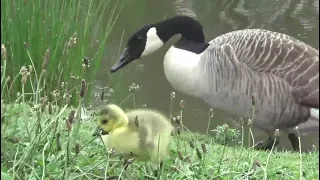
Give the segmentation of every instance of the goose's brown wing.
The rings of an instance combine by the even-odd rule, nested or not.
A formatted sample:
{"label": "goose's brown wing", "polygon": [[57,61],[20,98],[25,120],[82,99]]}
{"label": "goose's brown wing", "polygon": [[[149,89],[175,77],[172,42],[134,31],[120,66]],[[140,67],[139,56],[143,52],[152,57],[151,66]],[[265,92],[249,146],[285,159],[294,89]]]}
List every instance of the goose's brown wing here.
{"label": "goose's brown wing", "polygon": [[[292,94],[295,98],[297,102],[305,106],[315,108],[319,108],[319,51],[305,43],[285,34],[258,29],[249,29],[247,30],[243,30],[227,33],[215,39],[211,42],[211,48],[221,48],[223,44],[230,44],[238,61],[245,64],[252,71],[272,74],[286,81],[291,86]],[[228,50],[224,52],[230,52]]]}

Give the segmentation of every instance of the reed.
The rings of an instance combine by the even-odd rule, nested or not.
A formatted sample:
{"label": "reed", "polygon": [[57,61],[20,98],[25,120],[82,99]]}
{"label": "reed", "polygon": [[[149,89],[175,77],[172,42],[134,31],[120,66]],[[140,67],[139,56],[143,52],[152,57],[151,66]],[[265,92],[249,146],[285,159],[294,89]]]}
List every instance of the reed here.
{"label": "reed", "polygon": [[[39,104],[39,97],[49,94],[54,91],[65,93],[65,89],[61,85],[71,83],[67,86],[72,89],[72,85],[79,84],[81,79],[85,79],[88,83],[92,82],[100,64],[105,47],[106,41],[119,13],[120,5],[117,1],[105,0],[107,1],[81,0],[58,0],[54,1],[46,0],[37,0],[33,1],[19,0],[14,1],[8,0],[1,0],[1,36],[2,52],[1,62],[4,66],[1,75],[1,87],[5,85],[3,79],[9,76],[14,77],[19,73],[21,66],[30,67],[28,71],[29,75],[27,83],[13,83],[8,95],[0,97],[7,102],[16,100],[14,96],[22,89],[33,95],[23,96],[23,100],[30,99]],[[90,62],[90,66],[83,66],[83,58]],[[74,88],[70,93],[76,98],[76,92]],[[75,81],[80,81],[72,83],[72,77],[78,77]],[[24,81],[26,76],[17,77]],[[77,99],[71,99],[74,105]],[[53,98],[49,96],[50,102]],[[90,85],[88,91],[90,92],[91,88]],[[45,77],[42,72],[46,72]]]}

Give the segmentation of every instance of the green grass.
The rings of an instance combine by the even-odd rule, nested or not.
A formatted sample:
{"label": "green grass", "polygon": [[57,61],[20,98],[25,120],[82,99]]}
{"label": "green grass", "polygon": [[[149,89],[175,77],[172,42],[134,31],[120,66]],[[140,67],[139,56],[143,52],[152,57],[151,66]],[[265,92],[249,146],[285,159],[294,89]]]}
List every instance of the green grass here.
{"label": "green grass", "polygon": [[[121,175],[123,179],[127,179],[129,172],[133,179],[142,179],[146,176],[153,176],[149,169],[148,163],[132,163],[127,170],[123,172],[123,162],[106,150],[99,137],[93,137],[96,127],[94,116],[82,122],[76,116],[74,120],[70,114],[71,108],[54,106],[50,112],[48,105],[44,108],[36,107],[21,103],[2,105],[1,130],[1,179],[41,179],[103,179]],[[217,136],[211,137],[194,133],[183,132],[175,136],[170,148],[170,154],[165,161],[163,170],[159,179],[244,179],[248,176],[252,179],[290,179],[295,180],[300,178],[300,157],[299,153],[277,151],[276,149],[271,152],[259,151],[241,147],[236,144],[231,147],[220,145],[221,139]],[[319,179],[319,152],[301,153],[302,161],[302,174],[305,179]],[[218,132],[226,128],[217,127]],[[189,141],[193,142],[190,147]]]}
{"label": "green grass", "polygon": [[[51,102],[55,99],[51,94],[55,93],[76,95],[75,86],[80,84],[81,79],[86,79],[89,92],[104,53],[106,41],[122,7],[117,1],[107,0],[103,1],[87,0],[36,0],[32,1],[24,0],[1,0],[1,42],[2,46],[1,71],[1,87],[7,95],[0,97],[6,102],[14,102],[17,93],[22,91],[29,92],[23,98],[26,100],[31,100],[36,103],[40,103],[40,97],[47,96]],[[24,83],[20,83],[22,76],[18,73],[24,65],[26,69],[27,81]],[[88,58],[89,66],[84,66],[84,58]],[[77,99],[71,98],[71,103],[76,104]],[[62,98],[59,104],[62,104]],[[8,77],[8,81],[4,81]]]}

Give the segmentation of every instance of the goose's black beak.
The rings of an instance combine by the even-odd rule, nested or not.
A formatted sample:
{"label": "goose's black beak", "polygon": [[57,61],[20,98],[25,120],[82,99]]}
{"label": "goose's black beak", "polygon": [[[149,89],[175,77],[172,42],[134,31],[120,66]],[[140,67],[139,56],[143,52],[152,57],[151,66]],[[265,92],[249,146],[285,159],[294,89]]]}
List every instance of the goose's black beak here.
{"label": "goose's black beak", "polygon": [[120,58],[118,62],[112,66],[112,67],[110,71],[112,72],[110,73],[113,73],[117,71],[132,61],[133,61],[133,58],[130,56],[128,48],[125,48],[121,55],[120,54]]}

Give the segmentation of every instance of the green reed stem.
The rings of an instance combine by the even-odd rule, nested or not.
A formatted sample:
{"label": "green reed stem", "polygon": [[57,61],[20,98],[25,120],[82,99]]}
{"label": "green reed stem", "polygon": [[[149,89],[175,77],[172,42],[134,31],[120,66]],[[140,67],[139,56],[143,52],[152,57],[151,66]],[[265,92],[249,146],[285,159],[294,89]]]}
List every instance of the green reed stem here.
{"label": "green reed stem", "polygon": [[[27,48],[26,50],[27,54],[32,66],[35,76],[35,81],[38,82],[37,70],[34,64],[34,62]],[[38,101],[38,97],[36,93],[36,97],[35,102],[37,105]],[[38,93],[38,88],[37,91]]]}
{"label": "green reed stem", "polygon": [[206,136],[208,134],[211,122],[211,116],[209,115],[207,126],[206,131]]}
{"label": "green reed stem", "polygon": [[3,72],[1,76],[2,76],[1,79],[1,86],[3,86],[4,77],[6,76],[6,66],[7,62],[5,59],[3,62]]}
{"label": "green reed stem", "polygon": [[275,137],[274,140],[272,147],[269,154],[268,155],[266,164],[264,176],[264,180],[267,180],[267,176],[268,166],[269,161],[274,148],[275,144],[277,140],[277,137]]}
{"label": "green reed stem", "polygon": [[25,103],[25,86],[26,85],[22,84],[22,102]]}

